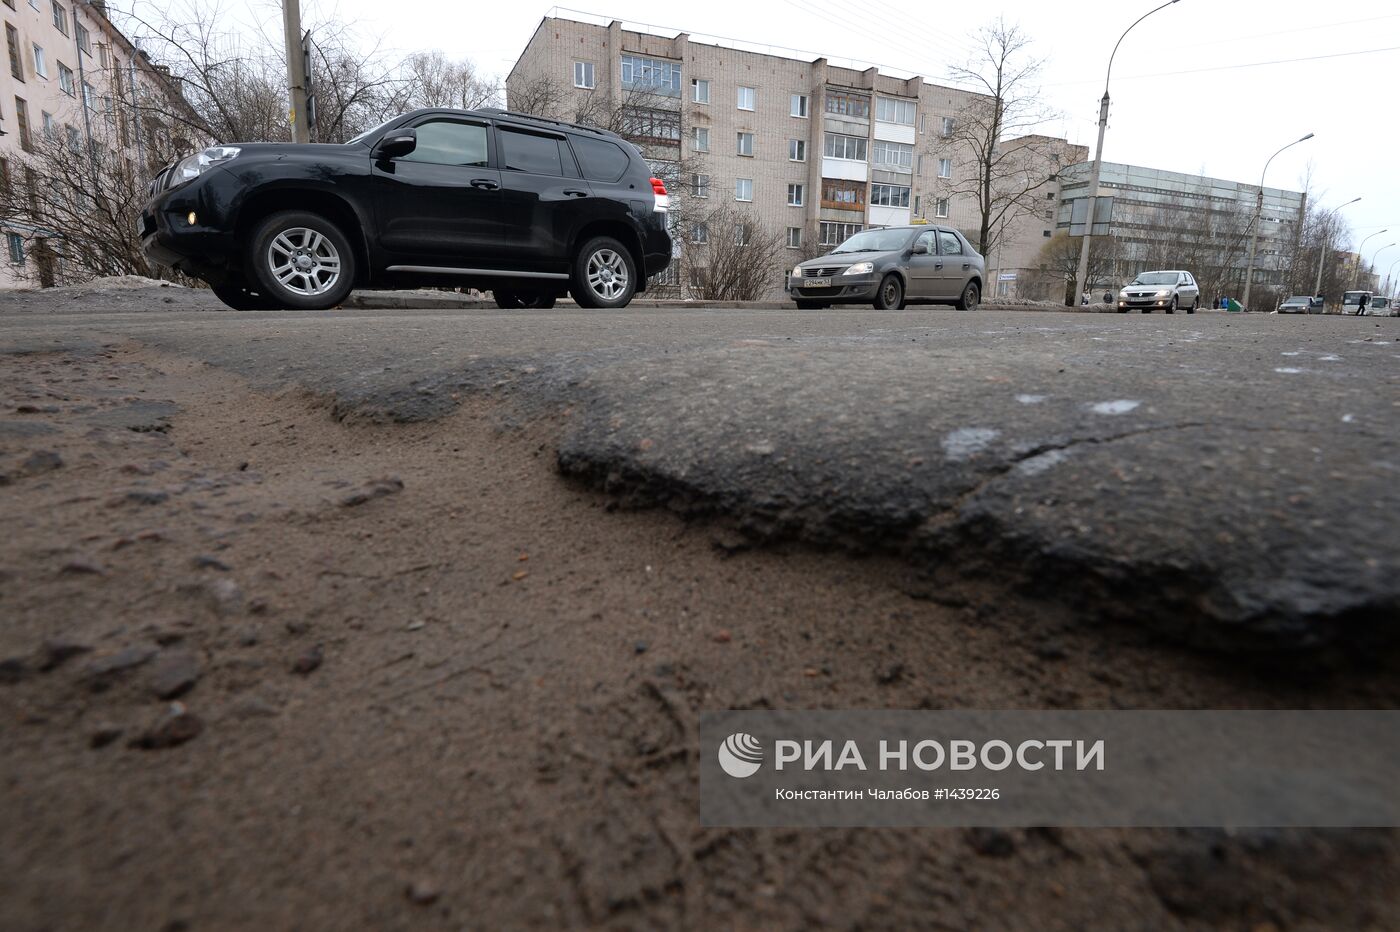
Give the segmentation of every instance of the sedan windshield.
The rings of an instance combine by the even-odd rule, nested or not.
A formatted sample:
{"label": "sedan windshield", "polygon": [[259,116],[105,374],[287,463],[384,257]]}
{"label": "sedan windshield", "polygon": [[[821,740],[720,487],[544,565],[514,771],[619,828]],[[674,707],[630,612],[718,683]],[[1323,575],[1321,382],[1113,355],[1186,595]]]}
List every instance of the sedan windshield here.
{"label": "sedan windshield", "polygon": [[885,252],[903,249],[913,232],[906,229],[873,229],[856,234],[840,245],[832,254],[863,252]]}
{"label": "sedan windshield", "polygon": [[1176,284],[1177,280],[1177,274],[1173,272],[1157,272],[1153,273],[1143,273],[1137,276],[1131,284],[1138,285],[1153,285]]}

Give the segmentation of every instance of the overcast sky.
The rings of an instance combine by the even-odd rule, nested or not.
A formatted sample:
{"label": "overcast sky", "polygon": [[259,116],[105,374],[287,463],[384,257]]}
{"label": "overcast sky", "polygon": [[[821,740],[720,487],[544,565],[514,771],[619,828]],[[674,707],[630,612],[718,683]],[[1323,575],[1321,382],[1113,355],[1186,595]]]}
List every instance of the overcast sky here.
{"label": "overcast sky", "polygon": [[[1393,0],[1181,0],[1146,19],[1126,37],[1114,65],[1105,160],[1215,176],[1257,184],[1265,163],[1279,147],[1312,131],[1315,137],[1280,154],[1269,167],[1267,186],[1300,190],[1311,166],[1315,198],[1326,207],[1363,197],[1344,211],[1357,241],[1384,228],[1363,249],[1368,259],[1388,243],[1400,241],[1400,94],[1400,10]],[[1152,0],[1002,0],[965,4],[888,0],[863,4],[845,0],[717,0],[695,5],[609,0],[602,7],[580,2],[574,9],[599,16],[701,34],[778,46],[916,73],[936,82],[972,54],[968,36],[999,15],[1032,37],[1032,53],[1046,60],[1042,83],[1043,99],[1062,115],[1044,130],[1094,148],[1098,108],[1109,55],[1123,29],[1158,4]],[[482,70],[504,76],[550,7],[520,0],[502,4],[485,0],[302,0],[307,9],[337,14],[393,50],[441,49],[450,56],[471,58]],[[1382,276],[1400,255],[1396,245],[1376,259]],[[277,2],[251,0],[277,17]]]}

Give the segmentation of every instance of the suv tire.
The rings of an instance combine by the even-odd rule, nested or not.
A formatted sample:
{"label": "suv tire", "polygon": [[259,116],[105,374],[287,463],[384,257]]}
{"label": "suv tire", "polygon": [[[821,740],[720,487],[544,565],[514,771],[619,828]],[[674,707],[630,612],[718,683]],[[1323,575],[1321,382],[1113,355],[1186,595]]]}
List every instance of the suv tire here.
{"label": "suv tire", "polygon": [[321,215],[304,211],[284,211],[270,215],[255,226],[246,260],[247,268],[251,270],[254,287],[278,307],[302,310],[324,310],[340,305],[352,290],[356,271],[354,254],[348,239],[338,226]]}
{"label": "suv tire", "polygon": [[556,301],[556,296],[548,293],[535,291],[524,291],[520,292],[497,289],[493,291],[493,299],[498,307],[504,309],[543,309],[554,308]]}
{"label": "suv tire", "polygon": [[961,296],[955,304],[956,310],[976,310],[980,301],[980,289],[976,282],[969,282],[965,287]]}
{"label": "suv tire", "polygon": [[624,245],[615,239],[599,236],[586,242],[575,258],[570,279],[571,293],[576,303],[586,308],[623,308],[629,303],[636,291],[637,273],[634,260]]}

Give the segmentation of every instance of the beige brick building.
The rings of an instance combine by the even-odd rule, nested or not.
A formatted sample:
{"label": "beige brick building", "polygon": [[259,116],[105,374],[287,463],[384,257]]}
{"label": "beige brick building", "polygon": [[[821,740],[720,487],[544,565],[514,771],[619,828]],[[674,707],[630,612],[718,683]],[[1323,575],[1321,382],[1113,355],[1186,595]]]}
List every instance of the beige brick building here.
{"label": "beige brick building", "polygon": [[[804,60],[692,41],[688,34],[665,36],[628,30],[617,21],[605,25],[546,16],[507,78],[507,106],[518,105],[542,82],[556,82],[565,89],[563,114],[575,111],[589,96],[600,95],[610,110],[644,100],[628,133],[654,162],[681,164],[680,189],[672,192],[682,241],[676,275],[683,278],[689,241],[695,239],[694,220],[704,206],[726,203],[783,237],[790,260],[817,254],[865,226],[903,224],[920,217],[946,222],[966,231],[977,226],[973,202],[948,193],[956,166],[965,162],[953,148],[954,120],[978,95],[924,81],[840,67],[823,58]],[[794,263],[786,260],[774,273],[774,291],[782,287],[782,273]],[[729,235],[727,231],[704,230],[700,236]]]}
{"label": "beige brick building", "polygon": [[[170,150],[170,128],[150,116],[141,118],[138,102],[150,94],[179,99],[171,84],[107,18],[105,3],[79,0],[0,0],[7,58],[0,79],[0,185],[22,185],[27,182],[21,163],[43,138],[65,139],[78,151],[85,144],[94,157],[126,160],[137,177],[145,177],[157,142],[162,153]],[[63,231],[20,228],[9,218],[0,217],[0,232],[6,241],[0,258],[0,288],[52,283],[62,279]]]}

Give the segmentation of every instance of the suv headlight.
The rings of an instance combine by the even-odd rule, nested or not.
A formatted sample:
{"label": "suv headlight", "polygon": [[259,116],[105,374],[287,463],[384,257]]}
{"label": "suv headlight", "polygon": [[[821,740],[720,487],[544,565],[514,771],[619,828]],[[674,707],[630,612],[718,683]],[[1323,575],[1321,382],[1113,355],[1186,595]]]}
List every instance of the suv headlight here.
{"label": "suv headlight", "polygon": [[181,160],[177,165],[174,172],[174,180],[176,184],[191,180],[213,167],[237,156],[241,151],[238,147],[224,146],[214,146]]}
{"label": "suv headlight", "polygon": [[847,275],[866,274],[873,273],[874,269],[873,262],[868,261],[855,264],[849,267],[843,274]]}

